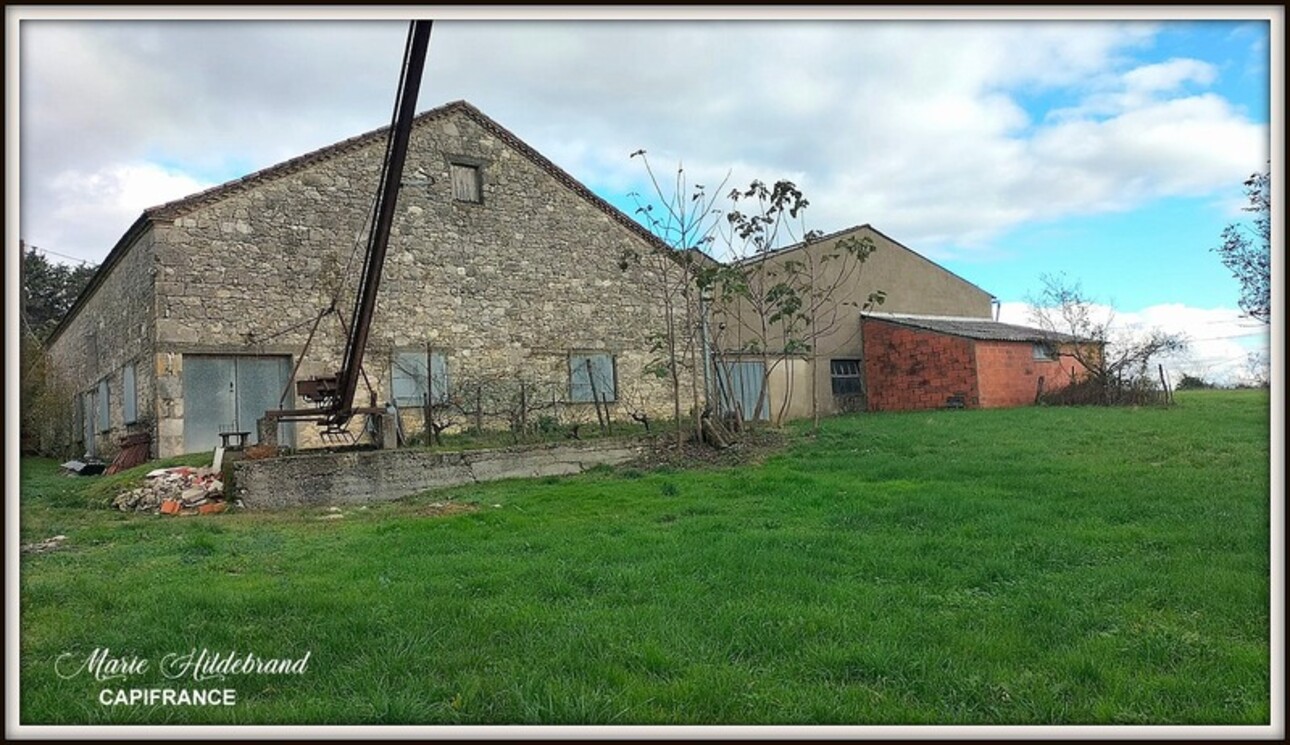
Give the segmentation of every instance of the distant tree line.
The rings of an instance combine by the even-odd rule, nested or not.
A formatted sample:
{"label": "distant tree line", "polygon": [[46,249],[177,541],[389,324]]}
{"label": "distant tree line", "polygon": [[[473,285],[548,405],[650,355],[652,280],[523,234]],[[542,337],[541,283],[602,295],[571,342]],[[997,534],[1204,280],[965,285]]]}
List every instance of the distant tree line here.
{"label": "distant tree line", "polygon": [[70,442],[72,391],[56,374],[49,363],[45,341],[66,315],[97,269],[97,265],[87,263],[75,266],[50,261],[41,250],[20,242],[22,296],[20,370],[20,430],[22,451],[52,455],[63,454],[60,449]]}

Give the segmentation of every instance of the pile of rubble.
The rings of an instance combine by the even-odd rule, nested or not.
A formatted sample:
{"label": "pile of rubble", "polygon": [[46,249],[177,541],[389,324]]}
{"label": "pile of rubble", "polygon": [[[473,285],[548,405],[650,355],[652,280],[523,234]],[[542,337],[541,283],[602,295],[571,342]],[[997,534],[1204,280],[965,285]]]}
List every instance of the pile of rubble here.
{"label": "pile of rubble", "polygon": [[148,483],[142,487],[123,492],[114,499],[113,506],[122,511],[151,512],[172,515],[210,514],[224,511],[227,507],[219,474],[214,468],[181,466],[151,471],[146,477]]}

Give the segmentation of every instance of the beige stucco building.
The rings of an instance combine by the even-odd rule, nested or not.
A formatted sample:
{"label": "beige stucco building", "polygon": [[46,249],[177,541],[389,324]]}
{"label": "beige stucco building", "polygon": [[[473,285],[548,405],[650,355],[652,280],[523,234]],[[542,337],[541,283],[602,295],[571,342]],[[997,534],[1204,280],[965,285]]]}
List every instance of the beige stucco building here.
{"label": "beige stucco building", "polygon": [[[715,303],[712,322],[716,363],[711,366],[716,383],[731,390],[724,399],[738,402],[743,412],[757,411],[760,418],[791,419],[811,416],[816,407],[820,415],[866,410],[861,312],[872,306],[887,312],[988,319],[992,317],[994,296],[866,224],[829,234],[741,262],[752,295],[767,296],[778,283],[796,284],[805,299],[803,313],[811,318],[785,334],[785,323],[771,321],[772,310],[742,301],[726,305]],[[765,380],[764,394],[759,401],[760,380]],[[881,305],[872,304],[881,293]]]}

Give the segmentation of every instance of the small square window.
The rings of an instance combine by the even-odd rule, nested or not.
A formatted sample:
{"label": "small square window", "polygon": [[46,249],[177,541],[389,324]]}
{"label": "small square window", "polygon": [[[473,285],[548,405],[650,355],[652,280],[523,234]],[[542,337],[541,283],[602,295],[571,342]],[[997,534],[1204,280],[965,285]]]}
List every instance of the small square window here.
{"label": "small square window", "polygon": [[1055,348],[1050,344],[1041,342],[1033,344],[1033,359],[1041,361],[1051,361],[1056,360],[1057,356]]}
{"label": "small square window", "polygon": [[835,396],[860,394],[863,390],[861,376],[861,360],[853,359],[835,359],[830,361],[832,391]]}
{"label": "small square window", "polygon": [[482,203],[481,175],[479,167],[475,165],[450,163],[451,180],[454,200],[472,203]]}

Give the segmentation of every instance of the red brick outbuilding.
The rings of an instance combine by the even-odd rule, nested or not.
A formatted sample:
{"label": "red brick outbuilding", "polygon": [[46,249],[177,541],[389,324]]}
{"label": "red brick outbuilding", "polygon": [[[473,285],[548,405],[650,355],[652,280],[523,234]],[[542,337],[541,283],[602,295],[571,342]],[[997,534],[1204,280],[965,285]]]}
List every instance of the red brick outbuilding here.
{"label": "red brick outbuilding", "polygon": [[1033,404],[1039,392],[1066,386],[1083,375],[1083,369],[1070,353],[1077,339],[1073,336],[979,318],[867,313],[861,317],[868,411],[918,410],[950,407],[977,408],[1009,407]]}

